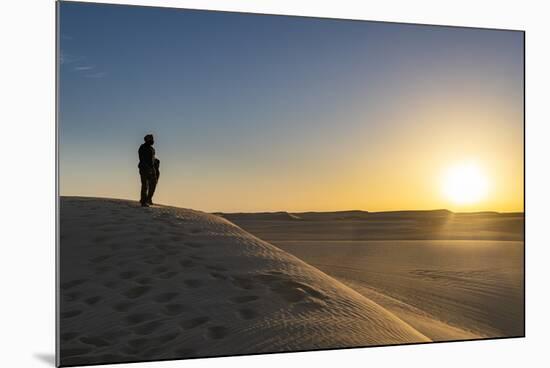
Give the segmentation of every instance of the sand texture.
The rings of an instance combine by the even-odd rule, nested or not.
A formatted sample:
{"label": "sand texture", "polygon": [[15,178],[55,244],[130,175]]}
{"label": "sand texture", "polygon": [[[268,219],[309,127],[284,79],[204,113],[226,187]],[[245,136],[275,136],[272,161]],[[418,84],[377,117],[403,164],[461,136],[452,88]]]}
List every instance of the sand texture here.
{"label": "sand texture", "polygon": [[278,214],[277,220],[265,214],[225,214],[224,216],[255,235],[298,257],[352,288],[367,298],[382,306],[434,341],[443,341],[479,338],[524,336],[523,241],[523,213],[502,214],[491,212],[460,214],[443,211],[408,211],[377,213],[350,211],[327,213],[294,213],[290,219]]}
{"label": "sand texture", "polygon": [[191,210],[165,206],[141,208],[133,201],[91,198],[61,197],[60,227],[60,360],[62,365],[71,365],[196,357],[418,342],[426,342],[431,340],[388,309],[293,255],[253,235],[219,216]]}

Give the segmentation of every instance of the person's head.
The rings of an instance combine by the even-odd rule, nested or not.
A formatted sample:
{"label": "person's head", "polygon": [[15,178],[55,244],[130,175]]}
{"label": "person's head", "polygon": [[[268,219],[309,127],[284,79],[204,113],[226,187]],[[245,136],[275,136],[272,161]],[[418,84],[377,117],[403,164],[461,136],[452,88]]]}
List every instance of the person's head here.
{"label": "person's head", "polygon": [[154,138],[152,134],[147,134],[144,138],[145,143],[150,144],[148,145],[153,145],[154,143]]}

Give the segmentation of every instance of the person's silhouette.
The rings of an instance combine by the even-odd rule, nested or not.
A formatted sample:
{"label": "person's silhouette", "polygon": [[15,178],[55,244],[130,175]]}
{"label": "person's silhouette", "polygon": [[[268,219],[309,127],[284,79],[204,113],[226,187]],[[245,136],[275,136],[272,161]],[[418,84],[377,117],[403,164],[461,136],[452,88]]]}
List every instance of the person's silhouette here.
{"label": "person's silhouette", "polygon": [[153,148],[154,138],[152,134],[148,134],[144,138],[145,143],[140,146],[138,152],[139,158],[139,162],[138,166],[141,180],[141,189],[140,202],[142,207],[147,207],[153,204],[152,200],[160,173],[158,169],[160,164],[159,160],[155,158],[155,149]]}

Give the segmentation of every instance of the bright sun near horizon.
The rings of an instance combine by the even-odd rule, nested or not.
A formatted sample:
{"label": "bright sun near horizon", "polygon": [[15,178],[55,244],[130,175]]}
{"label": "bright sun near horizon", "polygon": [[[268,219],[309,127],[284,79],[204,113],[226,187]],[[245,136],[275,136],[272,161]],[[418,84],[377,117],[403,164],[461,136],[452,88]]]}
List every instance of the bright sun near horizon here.
{"label": "bright sun near horizon", "polygon": [[483,169],[478,164],[470,162],[465,162],[452,165],[445,171],[443,179],[443,191],[447,199],[457,205],[470,205],[475,204],[487,198],[489,185],[487,176]]}

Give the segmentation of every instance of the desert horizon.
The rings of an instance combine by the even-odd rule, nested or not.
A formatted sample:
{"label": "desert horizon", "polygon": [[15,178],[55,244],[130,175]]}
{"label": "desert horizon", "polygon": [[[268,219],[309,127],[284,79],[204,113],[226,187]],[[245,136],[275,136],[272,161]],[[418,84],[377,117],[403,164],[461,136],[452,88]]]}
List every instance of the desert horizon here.
{"label": "desert horizon", "polygon": [[524,211],[500,211],[485,209],[487,210],[467,211],[453,211],[443,208],[435,208],[431,209],[397,209],[372,211],[364,209],[349,209],[327,210],[319,211],[321,210],[292,211],[280,210],[258,211],[247,212],[241,211],[230,212],[218,211],[204,211],[210,213],[224,215],[258,215],[281,214],[292,214],[296,215],[303,214],[312,214],[316,213],[325,214],[362,214],[360,213],[369,214],[390,214],[413,213],[447,213],[461,215],[490,214],[501,214],[505,215],[524,214]]}
{"label": "desert horizon", "polygon": [[[525,210],[516,210],[504,211],[493,209],[481,209],[473,211],[454,211],[447,208],[433,208],[411,209],[396,209],[374,210],[354,208],[318,210],[297,210],[274,209],[266,210],[268,209],[250,211],[240,210],[225,211],[196,208],[196,210],[218,215],[246,215],[289,214],[302,214],[323,213],[327,214],[334,213],[366,213],[370,214],[413,213],[440,212],[445,212],[462,215],[475,214],[501,214],[505,215],[524,214]],[[68,194],[62,193],[59,197],[69,197],[92,198],[110,200],[127,200],[132,201],[136,198],[130,197],[96,196],[90,195]],[[167,206],[183,207],[177,203],[159,202],[156,204]]]}

